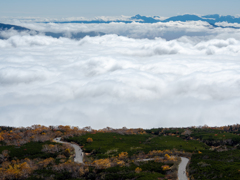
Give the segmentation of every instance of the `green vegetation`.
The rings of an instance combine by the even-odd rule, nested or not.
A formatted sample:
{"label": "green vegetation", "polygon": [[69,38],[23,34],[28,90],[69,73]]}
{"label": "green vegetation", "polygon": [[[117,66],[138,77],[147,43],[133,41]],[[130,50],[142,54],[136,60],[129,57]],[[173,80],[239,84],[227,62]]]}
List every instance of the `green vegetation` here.
{"label": "green vegetation", "polygon": [[[15,179],[54,179],[58,180],[69,179],[87,180],[104,179],[143,179],[159,179],[163,180],[168,179],[176,179],[178,164],[180,160],[179,156],[190,157],[190,162],[187,171],[191,180],[198,179],[216,179],[223,180],[227,179],[232,180],[239,179],[240,173],[240,125],[236,125],[219,127],[210,127],[206,126],[200,127],[176,128],[156,128],[147,130],[139,129],[113,129],[108,127],[101,130],[94,130],[89,127],[81,128],[68,126],[48,127],[37,125],[28,128],[0,127],[0,175],[2,180]],[[79,164],[74,162],[74,150],[71,146],[52,142],[55,137],[62,137],[65,141],[74,142],[80,145],[85,153],[84,164]]]}
{"label": "green vegetation", "polygon": [[9,160],[18,159],[22,159],[27,158],[31,159],[38,158],[49,158],[51,157],[56,158],[58,154],[56,153],[47,153],[42,151],[42,146],[48,144],[58,144],[49,141],[45,141],[47,142],[30,142],[25,144],[21,146],[0,146],[0,152],[1,154],[3,150],[7,150],[10,152],[9,155]]}
{"label": "green vegetation", "polygon": [[[65,140],[75,142],[83,146],[84,151],[88,153],[92,153],[95,158],[105,158],[118,155],[121,152],[128,152],[129,156],[142,152],[147,153],[152,150],[163,150],[167,149],[171,150],[173,149],[190,152],[208,149],[209,147],[203,143],[196,140],[189,140],[187,141],[179,137],[173,136],[156,136],[148,134],[128,135],[122,135],[114,133],[103,133],[91,134],[90,133],[80,136],[72,137]],[[93,139],[93,142],[89,143],[86,141],[89,137]]]}
{"label": "green vegetation", "polygon": [[201,153],[203,154],[196,154],[192,155],[192,157],[190,167],[190,172],[191,176],[195,179],[199,179],[206,180],[210,179],[227,180],[238,180],[240,175],[240,151],[238,150],[233,150],[231,151],[218,152],[214,151],[205,151]]}
{"label": "green vegetation", "polygon": [[[70,142],[72,141],[84,146],[83,148],[84,152],[90,153],[92,152],[98,158],[105,158],[111,156],[115,156],[119,154],[121,152],[128,152],[129,155],[132,155],[141,151],[146,147],[146,141],[152,136],[150,135],[123,135],[115,133],[103,133],[91,134],[89,133],[84,135],[70,138],[66,139],[66,140]],[[90,136],[93,140],[93,142],[89,143],[87,142],[87,138],[89,138]]]}
{"label": "green vegetation", "polygon": [[192,152],[194,151],[203,150],[209,147],[203,143],[196,140],[185,140],[179,137],[171,136],[161,136],[159,137],[152,138],[150,142],[148,143],[150,144],[152,149],[158,149],[162,150],[167,149],[176,149],[182,151]]}
{"label": "green vegetation", "polygon": [[[164,177],[166,173],[166,171],[163,171],[161,167],[165,163],[158,163],[153,161],[150,161],[146,162],[140,162],[139,165],[132,163],[127,167],[126,166],[122,167],[118,166],[112,167],[102,170],[98,170],[95,176],[95,179],[98,179],[100,177],[105,177],[104,179],[108,180],[112,180],[112,179],[116,180],[127,179],[133,179],[135,178],[145,180],[145,179],[154,180],[158,178]],[[138,173],[135,172],[135,169],[138,167],[142,169],[142,172]]]}
{"label": "green vegetation", "polygon": [[180,128],[171,128],[173,129],[169,128],[170,129],[162,128],[152,128],[154,129],[145,130],[147,133],[156,135],[167,134],[171,133],[174,134],[178,135],[184,132],[184,129]]}
{"label": "green vegetation", "polygon": [[234,137],[239,137],[238,135],[231,133],[227,133],[223,131],[219,130],[213,130],[209,129],[211,130],[206,129],[202,130],[194,129],[192,134],[191,135],[192,137],[199,138],[201,140],[221,140],[232,139]]}
{"label": "green vegetation", "polygon": [[[68,180],[72,179],[72,175],[71,172],[64,171],[64,172],[59,173],[50,169],[46,168],[45,169],[39,170],[34,171],[33,175],[30,177],[26,179],[29,180],[44,180],[47,178],[45,177],[50,177],[55,180]],[[78,180],[77,178],[75,179],[74,177],[74,180]]]}

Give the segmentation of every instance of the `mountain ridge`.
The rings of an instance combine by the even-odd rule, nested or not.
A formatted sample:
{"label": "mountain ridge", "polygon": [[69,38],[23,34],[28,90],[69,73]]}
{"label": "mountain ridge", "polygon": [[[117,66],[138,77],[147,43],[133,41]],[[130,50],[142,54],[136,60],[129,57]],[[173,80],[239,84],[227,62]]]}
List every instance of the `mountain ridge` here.
{"label": "mountain ridge", "polygon": [[[91,20],[71,21],[54,21],[54,23],[108,23],[117,22],[130,23],[134,22],[145,23],[153,23],[162,22],[179,21],[183,22],[190,21],[203,21],[207,22],[211,24],[214,24],[218,22],[238,23],[240,23],[240,17],[235,17],[230,15],[222,16],[218,14],[213,14],[201,16],[196,15],[192,14],[187,14],[175,16],[170,17],[164,20],[158,20],[159,16],[152,16],[154,17],[147,16],[143,16],[139,14],[133,16],[128,19],[124,20],[105,20],[101,19],[95,20]],[[48,23],[50,22],[46,22],[44,23]]]}
{"label": "mountain ridge", "polygon": [[[215,23],[223,22],[232,23],[236,23],[240,24],[240,18],[228,15],[226,16],[222,16],[218,14],[213,14],[209,15],[199,16],[191,14],[180,15],[171,17],[164,20],[159,20],[159,16],[157,16],[149,17],[138,14],[134,16],[133,16],[128,19],[124,20],[111,20],[113,21],[107,20],[107,21],[102,19],[96,20],[71,21],[56,21],[53,23],[77,23],[88,24],[92,23],[97,24],[107,23],[105,24],[114,23],[131,23],[135,22],[142,23],[153,23],[164,22],[162,23],[174,21],[173,22],[181,21],[179,22],[196,21],[200,21],[209,23],[210,27],[210,28],[214,28],[218,27],[223,28],[229,28],[240,29],[240,27],[236,27],[233,25],[226,26],[222,26]],[[34,31],[38,34],[40,32],[33,30],[20,26],[0,23],[0,31],[10,30],[12,29],[20,32],[23,31]],[[72,34],[72,38],[76,39],[80,39],[86,36],[99,36],[106,35],[104,34],[106,33],[90,31],[92,32],[82,32],[74,33]],[[44,32],[46,36],[49,36],[57,38],[66,36],[62,33]],[[0,35],[0,39],[5,39],[1,34]],[[43,22],[46,23],[51,23],[49,22]]]}

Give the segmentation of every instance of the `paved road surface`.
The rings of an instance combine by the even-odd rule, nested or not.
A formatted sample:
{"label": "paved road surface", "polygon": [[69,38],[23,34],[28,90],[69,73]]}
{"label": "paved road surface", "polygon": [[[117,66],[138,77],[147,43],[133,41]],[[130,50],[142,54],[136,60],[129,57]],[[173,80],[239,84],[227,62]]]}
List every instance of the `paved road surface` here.
{"label": "paved road surface", "polygon": [[77,163],[83,163],[83,153],[81,148],[79,148],[81,147],[75,144],[73,144],[66,142],[61,141],[61,137],[58,137],[54,139],[54,141],[59,143],[68,144],[72,146],[75,150],[75,156],[74,161]]}
{"label": "paved road surface", "polygon": [[181,163],[179,164],[178,171],[178,180],[188,180],[187,176],[186,175],[186,167],[189,160],[188,158],[182,157],[181,158]]}

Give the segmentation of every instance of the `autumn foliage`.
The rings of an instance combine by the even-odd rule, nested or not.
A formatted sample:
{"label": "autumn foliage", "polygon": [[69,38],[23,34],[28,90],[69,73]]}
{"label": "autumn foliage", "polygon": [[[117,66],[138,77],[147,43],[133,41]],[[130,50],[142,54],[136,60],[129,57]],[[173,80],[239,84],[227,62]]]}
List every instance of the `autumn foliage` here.
{"label": "autumn foliage", "polygon": [[143,170],[142,169],[138,167],[135,169],[135,173],[139,173]]}
{"label": "autumn foliage", "polygon": [[97,169],[105,169],[111,167],[111,163],[110,159],[106,158],[108,159],[103,159],[95,160],[93,163],[94,167],[95,165]]}
{"label": "autumn foliage", "polygon": [[121,152],[119,155],[119,159],[124,159],[128,157],[128,153],[126,152]]}
{"label": "autumn foliage", "polygon": [[163,171],[166,171],[170,169],[169,165],[163,165],[162,168]]}
{"label": "autumn foliage", "polygon": [[29,163],[30,160],[28,159],[26,159],[22,161],[23,162],[13,160],[10,162],[6,162],[2,163],[2,167],[0,169],[0,175],[1,179],[22,179],[26,178],[31,174],[34,169],[34,167],[31,167]]}
{"label": "autumn foliage", "polygon": [[[69,178],[76,178],[83,177],[88,179],[88,174],[92,175],[98,172],[106,172],[98,169],[106,169],[112,167],[121,169],[125,169],[132,165],[131,172],[138,176],[151,171],[146,170],[141,164],[143,159],[151,159],[152,163],[161,164],[159,169],[166,174],[173,170],[173,165],[178,160],[177,156],[188,154],[184,152],[184,144],[196,141],[204,141],[203,137],[195,137],[199,129],[207,132],[211,132],[213,139],[225,141],[229,137],[229,132],[234,132],[230,135],[238,136],[240,131],[240,125],[236,125],[219,127],[211,127],[205,126],[179,129],[169,128],[160,128],[149,132],[140,128],[136,129],[128,129],[125,127],[118,129],[114,129],[109,127],[98,130],[95,130],[88,126],[83,128],[68,126],[48,126],[34,125],[26,128],[0,127],[0,145],[4,147],[0,153],[0,179],[26,179],[34,175],[39,171],[50,171],[57,174],[66,173]],[[80,144],[83,150],[90,154],[85,160],[85,165],[74,163],[74,149],[70,146],[52,142],[53,138],[60,137],[64,140],[71,142],[71,137],[84,137],[80,142],[73,142]],[[179,149],[163,150],[161,145],[155,147],[158,141],[154,144],[154,138],[165,137],[182,139],[183,144],[174,147]],[[129,142],[129,146],[110,147],[94,146],[95,143],[99,142],[96,137],[98,133],[105,134],[112,133],[110,140],[114,145]],[[30,148],[24,148],[29,144],[37,144],[43,148],[39,148],[39,154],[33,154]],[[199,156],[206,153],[205,149],[201,149],[196,145],[196,149],[187,152],[190,154],[195,154]],[[239,143],[238,139],[232,139],[233,144]],[[154,147],[148,154],[146,149],[150,147]],[[133,137],[131,141],[127,141],[128,135]],[[134,135],[139,135],[140,139],[136,140]],[[170,148],[170,142],[168,141],[166,148]],[[19,152],[22,156],[15,155]],[[94,177],[89,176],[89,179],[94,179]],[[89,146],[95,147],[90,150]],[[151,142],[154,146],[150,146]],[[239,146],[234,147],[239,149]],[[120,168],[124,166],[126,168]],[[104,179],[104,176],[100,178]],[[219,130],[220,132],[214,130]],[[142,171],[145,173],[140,173]]]}
{"label": "autumn foliage", "polygon": [[87,142],[89,143],[93,142],[93,139],[89,137],[88,139],[87,137]]}

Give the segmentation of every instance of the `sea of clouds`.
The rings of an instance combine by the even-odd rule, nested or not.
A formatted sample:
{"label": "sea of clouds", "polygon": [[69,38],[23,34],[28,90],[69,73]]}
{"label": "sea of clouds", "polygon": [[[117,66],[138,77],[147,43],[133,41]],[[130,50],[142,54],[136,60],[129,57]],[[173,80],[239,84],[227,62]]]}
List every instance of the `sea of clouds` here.
{"label": "sea of clouds", "polygon": [[[205,125],[216,126],[240,123],[240,30],[228,28],[214,28],[204,22],[170,22],[166,23],[144,24],[139,23],[81,24],[27,23],[21,25],[35,31],[18,32],[14,30],[2,31],[0,35],[7,39],[0,40],[0,124],[12,126],[28,126],[33,124],[54,125],[91,126],[98,129],[108,126],[115,128],[126,126],[147,128],[156,127],[177,127]],[[93,37],[86,37],[82,39],[71,39],[71,34],[79,32],[90,32],[91,31],[106,33],[106,35]],[[66,33],[66,37],[56,38],[45,36],[45,32]]]}

